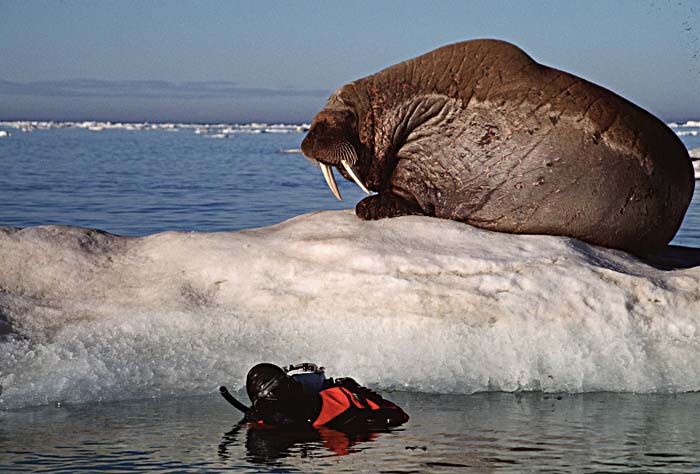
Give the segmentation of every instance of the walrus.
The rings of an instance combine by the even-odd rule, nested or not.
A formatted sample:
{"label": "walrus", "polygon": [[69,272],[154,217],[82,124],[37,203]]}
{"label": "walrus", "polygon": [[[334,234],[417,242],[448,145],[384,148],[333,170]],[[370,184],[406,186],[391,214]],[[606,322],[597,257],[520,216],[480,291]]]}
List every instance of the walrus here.
{"label": "walrus", "polygon": [[504,41],[484,39],[451,44],[344,85],[330,96],[324,108],[316,115],[300,147],[304,155],[319,164],[331,191],[340,199],[332,167],[372,195],[361,200],[355,208],[357,217],[368,220],[407,215],[425,215],[456,220],[489,230],[512,233],[545,234],[573,237],[590,243],[643,255],[664,247],[676,233],[692,197],[694,185],[693,169],[687,151],[677,136],[655,116],[609,90],[568,73],[535,62],[520,48]]}

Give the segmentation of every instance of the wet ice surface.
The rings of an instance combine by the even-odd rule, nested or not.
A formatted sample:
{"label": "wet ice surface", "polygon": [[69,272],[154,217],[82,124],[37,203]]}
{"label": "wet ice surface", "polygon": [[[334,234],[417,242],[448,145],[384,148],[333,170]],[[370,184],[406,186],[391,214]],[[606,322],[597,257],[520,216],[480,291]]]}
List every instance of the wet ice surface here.
{"label": "wet ice surface", "polygon": [[700,427],[696,422],[697,394],[667,395],[598,394],[571,395],[486,393],[470,395],[434,395],[399,392],[384,394],[403,406],[412,417],[406,425],[350,446],[348,455],[338,455],[320,440],[306,442],[283,436],[269,437],[247,428],[233,429],[238,415],[216,394],[190,398],[44,407],[0,413],[0,471],[40,469],[44,472],[128,472],[132,471],[213,472],[228,470],[246,472],[480,472],[495,470],[502,472],[696,472],[700,462]]}

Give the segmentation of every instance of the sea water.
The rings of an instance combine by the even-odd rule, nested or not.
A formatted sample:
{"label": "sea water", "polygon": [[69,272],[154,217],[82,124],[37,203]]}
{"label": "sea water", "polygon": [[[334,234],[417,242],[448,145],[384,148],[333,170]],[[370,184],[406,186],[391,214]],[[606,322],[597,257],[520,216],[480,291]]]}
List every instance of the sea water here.
{"label": "sea water", "polygon": [[[461,471],[698,472],[700,434],[694,422],[700,384],[697,268],[669,271],[653,268],[627,255],[556,237],[500,235],[437,219],[405,218],[362,225],[347,211],[304,215],[273,227],[228,233],[275,224],[310,211],[351,208],[363,195],[353,184],[338,180],[344,202],[334,201],[318,170],[296,152],[306,127],[89,124],[5,124],[0,142],[0,225],[19,227],[58,224],[96,228],[137,239],[57,227],[5,232],[0,298],[3,358],[0,364],[0,470],[91,471],[342,471],[389,472]],[[213,392],[221,382],[240,392],[246,368],[263,359],[282,364],[308,360],[328,366],[330,375],[352,375],[405,407],[412,420],[396,430],[349,440],[341,451],[326,439],[261,433],[236,427],[237,413]],[[698,191],[674,244],[700,247],[700,208]],[[700,146],[697,123],[670,124],[694,155]]]}

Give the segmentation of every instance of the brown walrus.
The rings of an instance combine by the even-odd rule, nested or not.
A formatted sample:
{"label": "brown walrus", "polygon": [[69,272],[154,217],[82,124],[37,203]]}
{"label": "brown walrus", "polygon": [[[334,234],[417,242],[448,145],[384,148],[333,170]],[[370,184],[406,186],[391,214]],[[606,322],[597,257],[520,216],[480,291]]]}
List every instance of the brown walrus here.
{"label": "brown walrus", "polygon": [[426,215],[457,220],[486,229],[505,232],[570,236],[595,244],[642,254],[662,248],[674,237],[692,197],[695,179],[688,153],[676,135],[659,119],[609,90],[562,71],[538,64],[517,46],[498,40],[473,40],[449,45],[350,83],[337,90],[314,119],[300,149],[308,157],[319,162],[327,182],[339,199],[331,166],[366,190],[377,192],[357,203],[356,214],[364,220],[412,214]]}

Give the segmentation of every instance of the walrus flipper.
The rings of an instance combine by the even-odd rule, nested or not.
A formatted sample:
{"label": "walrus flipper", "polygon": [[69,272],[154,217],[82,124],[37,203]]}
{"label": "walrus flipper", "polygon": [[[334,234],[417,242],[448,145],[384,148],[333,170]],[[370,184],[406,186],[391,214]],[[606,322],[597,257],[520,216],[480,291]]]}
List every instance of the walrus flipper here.
{"label": "walrus flipper", "polygon": [[367,197],[360,201],[356,206],[355,212],[358,217],[363,220],[375,220],[394,217],[410,215],[426,215],[417,205],[406,200],[390,192],[385,192]]}

